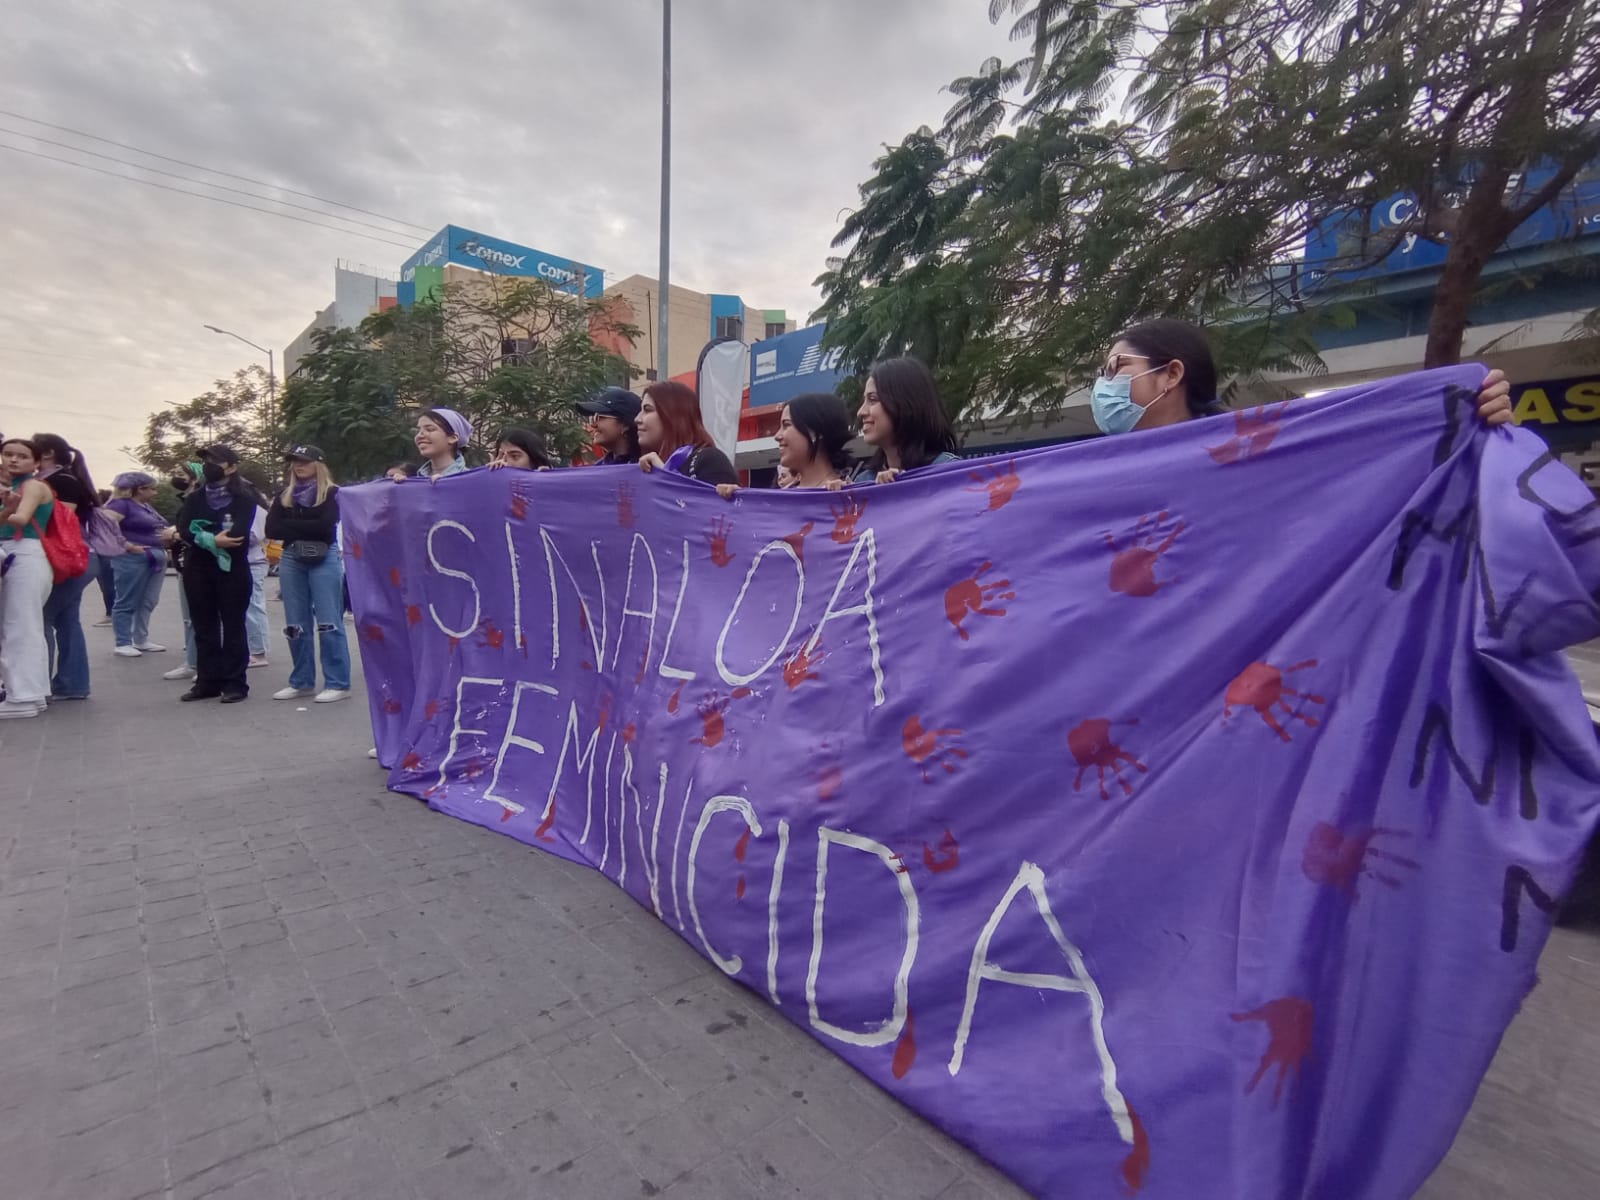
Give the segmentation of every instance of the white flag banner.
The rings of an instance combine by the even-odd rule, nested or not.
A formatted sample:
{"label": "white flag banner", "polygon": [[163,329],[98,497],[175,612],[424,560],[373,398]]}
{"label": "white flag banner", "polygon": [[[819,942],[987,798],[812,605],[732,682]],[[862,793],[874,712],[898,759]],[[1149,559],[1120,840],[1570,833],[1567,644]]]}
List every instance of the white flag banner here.
{"label": "white flag banner", "polygon": [[713,340],[701,352],[697,372],[697,389],[703,422],[718,448],[732,461],[736,461],[739,418],[748,377],[749,349],[741,340],[730,338]]}

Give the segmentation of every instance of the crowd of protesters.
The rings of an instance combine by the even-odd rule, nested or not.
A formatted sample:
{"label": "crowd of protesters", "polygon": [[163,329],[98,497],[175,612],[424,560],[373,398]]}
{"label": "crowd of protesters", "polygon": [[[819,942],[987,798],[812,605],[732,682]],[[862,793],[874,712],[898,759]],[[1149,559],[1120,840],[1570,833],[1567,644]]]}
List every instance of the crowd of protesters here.
{"label": "crowd of protesters", "polygon": [[[91,663],[79,609],[90,582],[98,582],[116,657],[134,659],[167,651],[151,637],[151,621],[169,572],[177,574],[185,658],[162,677],[190,683],[181,700],[234,704],[249,698],[249,670],[269,665],[268,585],[271,553],[276,551],[284,637],[292,663],[288,683],[273,698],[331,703],[351,696],[351,658],[343,621],[349,606],[339,545],[339,492],[319,447],[297,444],[286,453],[281,486],[265,495],[241,473],[238,452],[226,445],[210,446],[169,480],[180,505],[171,522],[155,507],[158,479],[140,471],[117,475],[109,492],[97,491],[83,455],[60,435],[45,433],[0,443],[0,718],[38,717],[53,703],[84,700],[91,694]],[[955,460],[959,444],[930,371],[916,359],[883,360],[870,371],[853,425],[841,399],[827,392],[798,395],[783,406],[776,437],[779,487],[839,489],[849,484],[890,484],[905,473]],[[1103,434],[1120,435],[1218,412],[1216,368],[1203,330],[1179,320],[1155,320],[1131,327],[1111,345],[1092,394],[1092,415]],[[680,382],[662,380],[635,392],[612,386],[577,405],[601,465],[670,472],[710,485],[730,499],[742,484],[734,464],[707,432],[695,392]],[[467,416],[440,406],[418,417],[414,441],[421,462],[390,467],[388,479],[436,481],[468,470],[474,430]],[[544,471],[556,464],[538,430],[508,427],[494,441],[490,468]],[[1509,384],[1498,370],[1489,374],[1478,397],[1479,417],[1490,426],[1510,421]],[[868,455],[859,463],[849,449],[857,430]]]}

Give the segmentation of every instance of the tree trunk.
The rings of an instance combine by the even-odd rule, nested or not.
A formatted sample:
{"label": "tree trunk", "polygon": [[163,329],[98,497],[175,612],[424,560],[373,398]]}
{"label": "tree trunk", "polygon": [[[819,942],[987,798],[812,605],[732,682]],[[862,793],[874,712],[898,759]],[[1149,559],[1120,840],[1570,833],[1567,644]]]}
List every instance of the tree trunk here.
{"label": "tree trunk", "polygon": [[1508,234],[1505,229],[1504,211],[1495,200],[1501,219],[1488,224],[1471,219],[1472,205],[1470,199],[1458,233],[1450,242],[1446,260],[1435,288],[1433,306],[1428,327],[1423,366],[1426,370],[1459,362],[1470,310],[1483,269]]}

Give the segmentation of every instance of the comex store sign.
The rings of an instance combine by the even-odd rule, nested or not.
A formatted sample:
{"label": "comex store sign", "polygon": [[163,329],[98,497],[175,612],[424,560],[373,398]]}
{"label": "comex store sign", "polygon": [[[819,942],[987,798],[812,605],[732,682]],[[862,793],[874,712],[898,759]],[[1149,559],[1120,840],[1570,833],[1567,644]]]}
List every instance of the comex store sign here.
{"label": "comex store sign", "polygon": [[[474,240],[467,240],[458,247],[458,252],[465,257],[476,259],[489,266],[520,274],[530,274],[525,264],[528,254],[514,254],[504,250],[484,245]],[[578,282],[581,277],[580,272],[557,266],[543,259],[538,259],[531,273],[559,285],[566,285]]]}

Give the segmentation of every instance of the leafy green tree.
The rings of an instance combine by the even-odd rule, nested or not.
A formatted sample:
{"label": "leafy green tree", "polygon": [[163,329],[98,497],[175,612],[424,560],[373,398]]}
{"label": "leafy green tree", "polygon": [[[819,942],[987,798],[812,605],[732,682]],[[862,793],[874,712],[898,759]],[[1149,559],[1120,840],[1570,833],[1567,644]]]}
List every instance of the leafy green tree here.
{"label": "leafy green tree", "polygon": [[616,320],[610,306],[558,291],[538,281],[488,276],[471,282],[446,285],[437,295],[410,308],[392,308],[368,318],[358,330],[322,330],[314,335],[314,351],[303,359],[285,391],[283,409],[289,440],[320,445],[336,478],[355,480],[373,477],[395,462],[416,458],[412,440],[416,415],[430,408],[447,407],[462,412],[475,424],[481,448],[502,428],[518,424],[539,429],[558,456],[575,452],[585,441],[573,404],[607,384],[630,378],[626,360],[597,344],[594,334],[615,334],[631,340],[639,331]]}
{"label": "leafy green tree", "polygon": [[[1182,315],[1213,326],[1224,370],[1248,379],[1261,371],[1316,367],[1315,337],[1322,324],[1349,325],[1368,298],[1361,288],[1336,286],[1339,273],[1378,262],[1411,236],[1446,247],[1427,336],[1426,365],[1456,362],[1486,262],[1518,227],[1556,200],[1600,154],[1600,46],[1592,0],[1290,0],[991,0],[991,19],[1019,13],[1013,32],[1030,54],[1014,64],[992,59],[949,86],[955,100],[940,131],[918,130],[879,159],[836,243],[845,250],[820,279],[831,344],[859,369],[883,353],[918,352],[937,368],[955,410],[980,405],[987,412],[1048,407],[1089,375],[1118,329],[1150,315]],[[1339,258],[1301,265],[1307,230],[1339,213],[1347,217]],[[1398,193],[1416,198],[1408,218],[1374,234],[1373,212]],[[1306,268],[1329,273],[1325,286],[1313,289]]]}
{"label": "leafy green tree", "polygon": [[235,372],[231,379],[217,380],[211,389],[189,401],[162,409],[148,417],[143,443],[129,451],[141,464],[164,476],[173,474],[182,464],[197,460],[205,448],[213,444],[228,444],[241,456],[241,470],[259,486],[280,474],[282,432],[270,426],[269,379],[262,367],[253,365]]}

